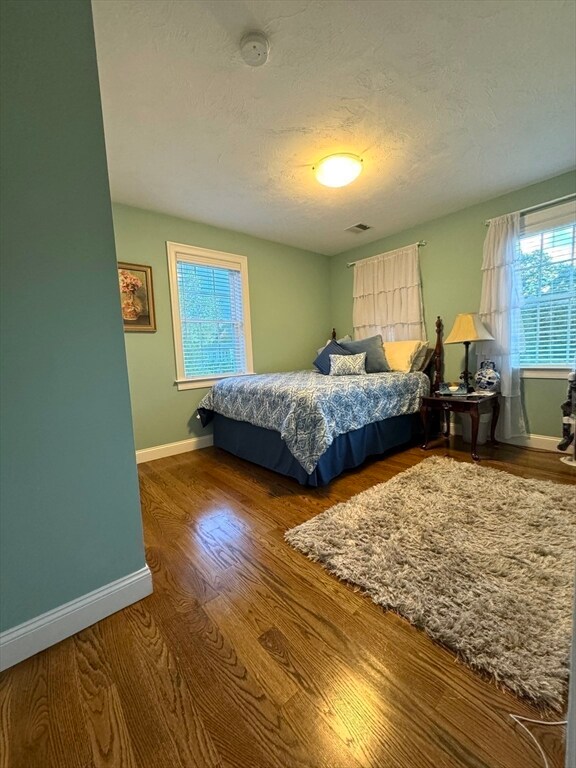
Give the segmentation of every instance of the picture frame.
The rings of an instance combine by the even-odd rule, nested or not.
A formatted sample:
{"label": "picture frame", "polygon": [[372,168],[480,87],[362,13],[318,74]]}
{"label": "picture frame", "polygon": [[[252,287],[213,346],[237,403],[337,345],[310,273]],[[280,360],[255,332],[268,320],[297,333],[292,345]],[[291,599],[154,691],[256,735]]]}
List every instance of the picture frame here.
{"label": "picture frame", "polygon": [[145,265],[120,262],[117,263],[123,323],[125,332],[156,332],[156,327],[152,275],[152,267]]}

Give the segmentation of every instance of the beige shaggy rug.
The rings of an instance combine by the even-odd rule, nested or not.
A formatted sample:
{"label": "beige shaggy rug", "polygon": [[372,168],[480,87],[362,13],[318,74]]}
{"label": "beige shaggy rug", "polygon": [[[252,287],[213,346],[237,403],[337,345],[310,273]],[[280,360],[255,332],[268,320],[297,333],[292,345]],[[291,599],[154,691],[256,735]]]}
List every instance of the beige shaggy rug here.
{"label": "beige shaggy rug", "polygon": [[393,610],[455,652],[473,668],[486,672],[499,684],[541,705],[561,710],[566,689],[571,631],[572,594],[575,569],[576,493],[574,486],[519,478],[508,473],[433,456],[386,482],[378,485],[286,532],[285,539],[295,548],[324,565],[331,573],[361,588],[382,607]]}

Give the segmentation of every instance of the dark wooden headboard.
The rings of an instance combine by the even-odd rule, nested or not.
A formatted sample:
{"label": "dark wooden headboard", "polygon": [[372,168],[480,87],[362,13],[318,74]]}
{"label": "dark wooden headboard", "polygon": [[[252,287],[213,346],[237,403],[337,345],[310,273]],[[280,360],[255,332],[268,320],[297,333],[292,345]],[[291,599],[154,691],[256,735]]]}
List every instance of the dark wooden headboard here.
{"label": "dark wooden headboard", "polygon": [[435,326],[436,330],[436,343],[433,353],[434,379],[431,378],[432,390],[434,392],[438,391],[440,384],[443,380],[444,372],[444,361],[443,338],[443,323],[439,315],[437,318]]}

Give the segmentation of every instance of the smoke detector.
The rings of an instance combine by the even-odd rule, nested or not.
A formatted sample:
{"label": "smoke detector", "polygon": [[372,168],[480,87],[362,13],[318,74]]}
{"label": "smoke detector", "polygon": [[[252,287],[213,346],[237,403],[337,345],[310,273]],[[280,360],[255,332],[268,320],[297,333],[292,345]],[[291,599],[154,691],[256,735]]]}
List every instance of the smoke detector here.
{"label": "smoke detector", "polygon": [[240,43],[240,51],[242,58],[247,65],[254,67],[261,66],[267,62],[269,53],[269,41],[263,32],[256,31],[247,33],[242,39]]}

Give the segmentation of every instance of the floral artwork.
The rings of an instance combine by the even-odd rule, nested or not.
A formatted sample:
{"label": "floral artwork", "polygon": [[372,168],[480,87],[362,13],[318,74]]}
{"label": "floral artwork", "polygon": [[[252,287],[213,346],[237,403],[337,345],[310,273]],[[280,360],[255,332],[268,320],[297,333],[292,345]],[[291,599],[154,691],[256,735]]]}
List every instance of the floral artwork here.
{"label": "floral artwork", "polygon": [[153,299],[151,267],[142,265],[119,263],[118,270],[122,315],[125,331],[150,332],[156,330]]}
{"label": "floral artwork", "polygon": [[129,293],[133,294],[143,286],[142,281],[137,277],[126,270],[123,269],[119,270],[120,282],[120,289],[122,293]]}

